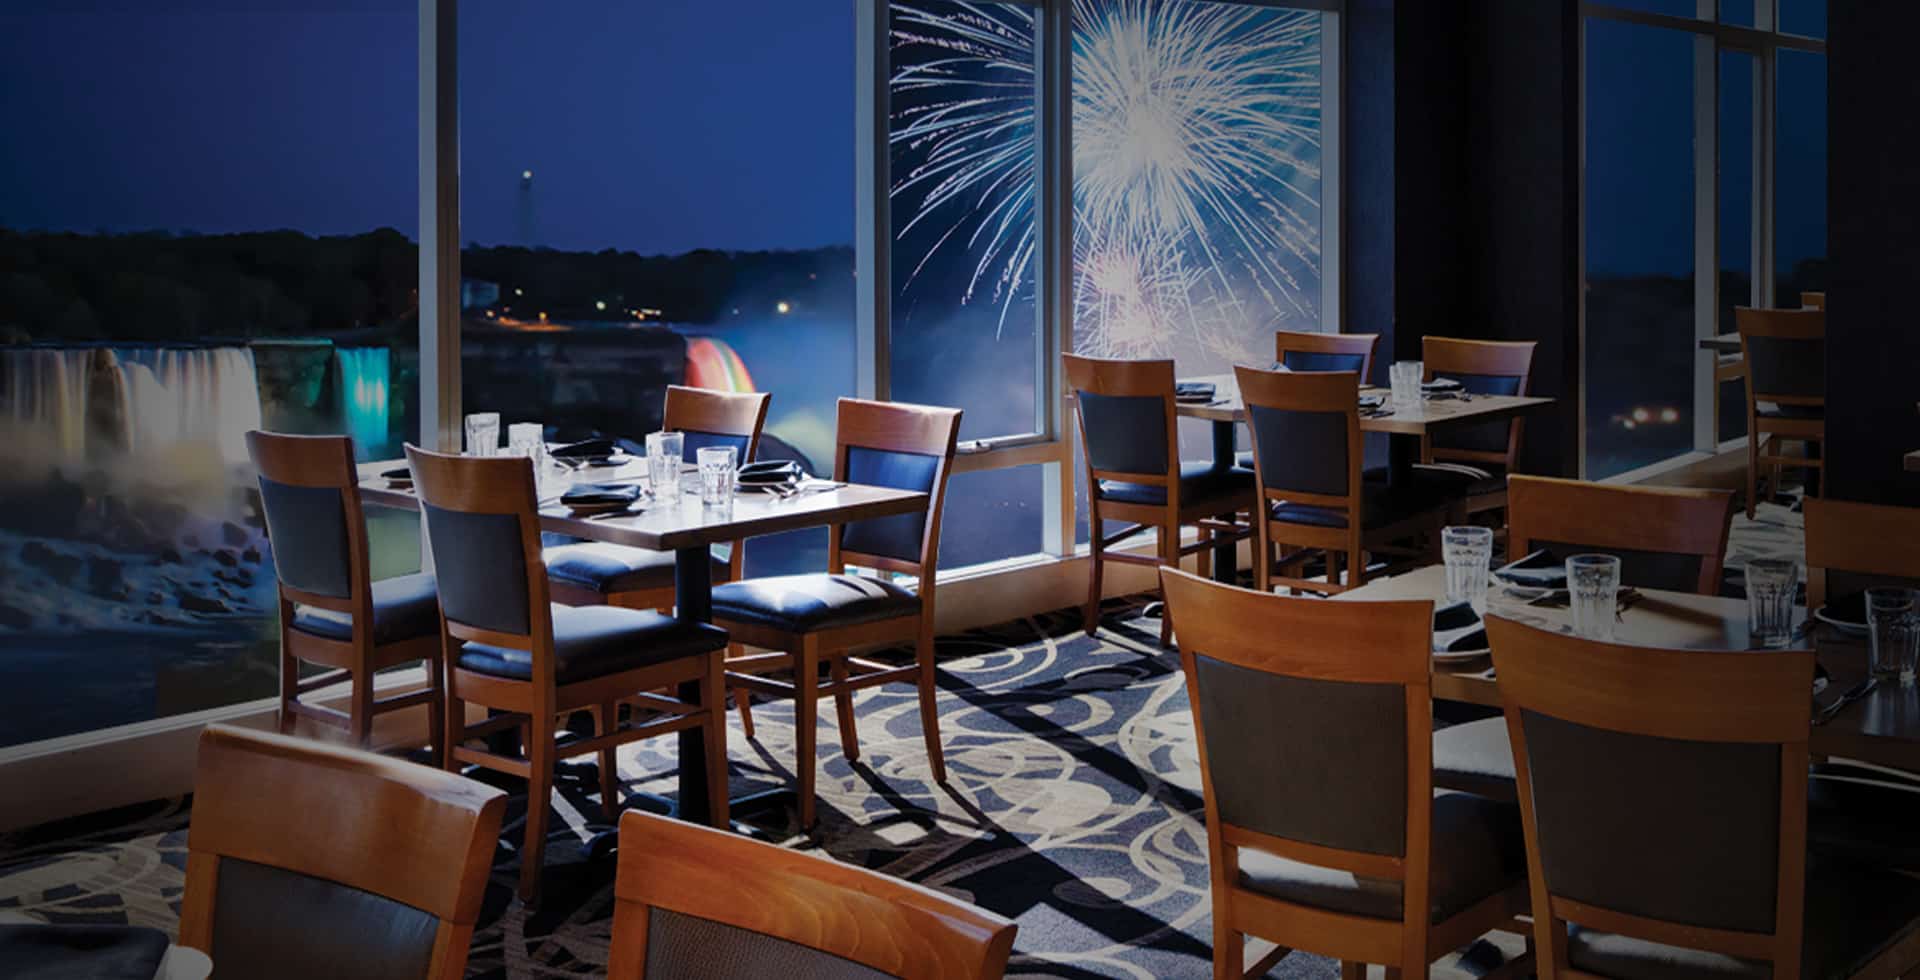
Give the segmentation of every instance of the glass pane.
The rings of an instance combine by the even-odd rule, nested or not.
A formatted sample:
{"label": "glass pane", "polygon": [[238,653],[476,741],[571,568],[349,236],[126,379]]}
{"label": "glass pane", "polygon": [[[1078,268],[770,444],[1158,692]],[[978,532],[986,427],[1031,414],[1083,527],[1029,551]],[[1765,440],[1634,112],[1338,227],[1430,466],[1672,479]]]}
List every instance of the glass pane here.
{"label": "glass pane", "polygon": [[[10,693],[0,717],[0,747],[272,697],[278,680],[277,588],[243,436],[251,428],[354,435],[362,459],[390,456],[417,426],[416,141],[413,99],[417,32],[411,6],[343,11],[281,4],[236,17],[231,4],[206,0],[138,10],[121,5],[12,5],[0,14],[0,89],[10,93],[8,134],[0,160],[0,442],[0,685]],[[386,577],[419,567],[415,520],[398,512],[370,515],[373,574]]]}
{"label": "glass pane", "polygon": [[[1734,307],[1756,305],[1753,271],[1753,218],[1756,157],[1755,125],[1756,60],[1750,53],[1722,50],[1719,57],[1718,228],[1718,333],[1735,331]],[[1719,410],[1716,438],[1721,442],[1737,437],[1745,432],[1744,389],[1729,384],[1717,394]]]}
{"label": "glass pane", "polygon": [[1821,54],[1782,49],[1776,58],[1777,90],[1775,218],[1775,293],[1778,306],[1797,306],[1801,291],[1825,291],[1827,284],[1827,209],[1828,159],[1826,58]]}
{"label": "glass pane", "polygon": [[1699,0],[1599,0],[1602,6],[1631,11],[1660,14],[1674,17],[1695,18],[1699,17]]}
{"label": "glass pane", "polygon": [[1779,0],[1779,30],[1784,33],[1823,39],[1827,37],[1827,0]]}
{"label": "glass pane", "polygon": [[1034,8],[1023,4],[913,0],[892,4],[889,97],[894,298],[891,327],[892,397],[898,400],[961,407],[963,439],[1035,433],[1040,357],[1035,226],[1037,81]]}
{"label": "glass pane", "polygon": [[958,474],[951,477],[943,519],[939,568],[952,569],[1036,554],[1044,550],[1045,497],[1043,493],[1044,468],[1038,464],[1018,467]]}
{"label": "glass pane", "polygon": [[1317,12],[1183,0],[1084,0],[1073,7],[1075,350],[1117,357],[1174,357],[1183,374],[1219,373],[1236,363],[1270,363],[1274,329],[1320,329],[1321,50],[1324,18]]}
{"label": "glass pane", "polygon": [[1587,18],[1587,115],[1586,348],[1587,476],[1596,480],[1691,450],[1695,349],[1694,330],[1694,193],[1692,91],[1694,40],[1688,33],[1596,18]]}
{"label": "glass pane", "polygon": [[1719,0],[1719,18],[1722,23],[1745,27],[1756,27],[1756,0]]}
{"label": "glass pane", "polygon": [[[467,4],[460,17],[463,259],[463,397],[468,411],[499,411],[504,422],[538,421],[557,441],[605,435],[634,447],[661,424],[665,386],[676,384],[773,392],[761,456],[799,458],[816,474],[832,469],[836,399],[855,390],[853,53],[853,5],[682,2],[598,5]],[[746,553],[754,574],[825,568],[824,529],[754,541]]]}

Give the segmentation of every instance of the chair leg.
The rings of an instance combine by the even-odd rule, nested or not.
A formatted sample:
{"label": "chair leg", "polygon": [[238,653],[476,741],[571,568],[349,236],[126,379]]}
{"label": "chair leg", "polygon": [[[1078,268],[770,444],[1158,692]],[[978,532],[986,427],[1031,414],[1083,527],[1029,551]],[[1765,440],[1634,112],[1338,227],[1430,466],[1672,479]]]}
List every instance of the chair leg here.
{"label": "chair leg", "polygon": [[816,818],[816,790],[818,703],[818,656],[814,638],[806,636],[794,661],[796,770],[800,827],[803,831],[812,830]]}
{"label": "chair leg", "polygon": [[1367,967],[1364,963],[1344,960],[1340,962],[1341,980],[1365,980]]}
{"label": "chair leg", "polygon": [[532,728],[528,753],[529,769],[527,806],[521,855],[522,866],[519,881],[518,894],[524,904],[531,906],[538,902],[547,826],[556,759],[556,748],[551,718]]}
{"label": "chair leg", "polygon": [[[700,700],[706,716],[703,735],[703,746],[707,773],[709,822],[714,828],[726,829],[731,826],[729,806],[730,795],[727,735],[727,691],[724,674],[725,651],[715,651],[709,655],[706,673],[700,684]],[[682,765],[689,764],[691,760],[682,760]]]}
{"label": "chair leg", "polygon": [[462,766],[455,756],[455,748],[461,743],[465,728],[465,703],[443,690],[445,705],[442,714],[443,728],[439,739],[441,746],[440,753],[440,763],[443,769],[449,772],[459,772]]}
{"label": "chair leg", "polygon": [[[1179,558],[1180,527],[1175,524],[1171,526],[1162,526],[1158,533],[1159,557],[1161,564],[1178,568]],[[1159,642],[1162,647],[1170,647],[1172,640],[1172,614],[1165,604],[1163,596]]]}
{"label": "chair leg", "polygon": [[1253,544],[1253,576],[1256,590],[1262,593],[1270,593],[1272,589],[1272,567],[1274,559],[1271,539],[1264,521],[1259,521]]}
{"label": "chair leg", "polygon": [[[851,691],[837,690],[834,695],[843,755],[851,762],[858,761],[860,752]],[[829,668],[831,680],[836,685],[845,684],[849,678],[849,671],[843,658],[835,658]]]}
{"label": "chair leg", "polygon": [[1216,901],[1214,917],[1213,980],[1244,980],[1245,942],[1244,935],[1231,929],[1222,914],[1225,910]]}
{"label": "chair leg", "polygon": [[355,669],[351,682],[350,707],[350,724],[353,744],[359,748],[366,749],[371,747],[373,712],[373,683],[372,672],[363,663]]}
{"label": "chair leg", "polygon": [[1096,513],[1090,520],[1090,564],[1088,597],[1083,613],[1083,628],[1088,636],[1095,636],[1099,625],[1103,583],[1104,560],[1101,536],[1101,523]]}
{"label": "chair leg", "polygon": [[447,729],[444,718],[447,709],[442,682],[442,671],[437,655],[428,661],[427,668],[429,672],[431,696],[427,704],[429,717],[428,732],[431,748],[431,763],[436,768],[444,768],[445,760],[450,753],[445,736]]}
{"label": "chair leg", "polygon": [[938,721],[936,663],[935,658],[936,646],[930,613],[923,613],[917,643],[919,712],[931,773],[936,784],[946,784],[947,776]]}
{"label": "chair leg", "polygon": [[1749,520],[1753,520],[1756,516],[1758,500],[1759,443],[1763,437],[1760,432],[1750,430],[1748,440],[1748,461],[1746,477],[1746,515]]}
{"label": "chair leg", "polygon": [[[603,811],[609,822],[617,822],[620,805],[618,788],[619,784],[616,750],[610,747],[598,752]],[[618,725],[618,702],[608,702],[591,709],[596,734],[600,736],[610,735]]]}
{"label": "chair leg", "polygon": [[[1212,569],[1213,560],[1212,549],[1209,547],[1201,549],[1196,556],[1196,571],[1199,577],[1210,580],[1213,574]],[[1200,542],[1204,544],[1209,543],[1213,536],[1211,529],[1204,527],[1197,528]]]}
{"label": "chair leg", "polygon": [[[749,739],[754,738],[755,730],[751,710],[751,692],[743,688],[733,690],[733,696],[741,722],[744,736]],[[730,644],[727,651],[727,658],[734,659],[743,656],[744,648],[739,644]]]}

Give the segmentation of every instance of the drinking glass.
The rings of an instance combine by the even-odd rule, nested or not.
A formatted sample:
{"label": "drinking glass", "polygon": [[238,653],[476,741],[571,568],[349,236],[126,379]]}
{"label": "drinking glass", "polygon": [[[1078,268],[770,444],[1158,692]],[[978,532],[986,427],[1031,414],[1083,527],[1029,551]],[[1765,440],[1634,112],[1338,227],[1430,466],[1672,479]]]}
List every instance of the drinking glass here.
{"label": "drinking glass", "polygon": [[1493,537],[1493,529],[1477,526],[1450,526],[1443,529],[1442,539],[1448,601],[1468,601],[1476,612],[1484,614],[1488,589]]}
{"label": "drinking glass", "polygon": [[662,431],[648,434],[645,443],[646,447],[650,489],[654,496],[671,504],[676,501],[680,492],[680,476],[684,458],[684,434],[672,431]]}
{"label": "drinking glass", "polygon": [[1390,367],[1390,381],[1392,400],[1397,410],[1417,407],[1420,402],[1421,392],[1420,388],[1424,373],[1424,363],[1419,361],[1403,361],[1393,363]]}
{"label": "drinking glass", "polygon": [[1585,554],[1571,556],[1565,561],[1574,634],[1585,638],[1607,642],[1613,641],[1617,610],[1617,597],[1620,581],[1620,560],[1612,555]]}
{"label": "drinking glass", "polygon": [[702,504],[709,507],[723,506],[732,503],[736,473],[737,452],[734,446],[703,447],[696,452]]}
{"label": "drinking glass", "polygon": [[465,418],[466,455],[477,457],[491,457],[499,454],[500,414],[496,412],[469,413]]}
{"label": "drinking glass", "polygon": [[1799,580],[1799,564],[1794,559],[1752,559],[1745,568],[1745,584],[1748,602],[1748,619],[1751,641],[1757,648],[1782,648],[1790,643],[1793,630],[1793,611]]}
{"label": "drinking glass", "polygon": [[1916,668],[1916,659],[1920,652],[1920,609],[1917,604],[1920,593],[1906,588],[1873,588],[1866,591],[1868,625],[1870,634],[1869,661],[1871,675],[1884,680],[1897,680],[1903,684],[1913,684]]}
{"label": "drinking glass", "polygon": [[512,423],[508,428],[508,451],[509,455],[526,457],[533,460],[537,472],[543,461],[545,447],[544,438],[544,426],[538,422]]}

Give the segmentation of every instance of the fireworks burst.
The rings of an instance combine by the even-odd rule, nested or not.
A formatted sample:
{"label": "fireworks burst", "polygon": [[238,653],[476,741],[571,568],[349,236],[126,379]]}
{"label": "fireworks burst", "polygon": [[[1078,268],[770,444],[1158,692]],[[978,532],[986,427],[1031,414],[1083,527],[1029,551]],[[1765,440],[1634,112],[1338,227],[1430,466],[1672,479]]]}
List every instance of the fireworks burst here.
{"label": "fireworks burst", "polygon": [[[1283,320],[1315,321],[1319,287],[1320,19],[1316,13],[1191,0],[1074,0],[1073,68],[1075,312],[1078,350],[1110,356],[1201,353],[1220,360],[1258,360],[1266,332]],[[913,271],[914,277],[943,251],[964,249],[974,273],[963,302],[986,284],[1005,313],[1018,295],[1030,294],[1034,254],[1035,22],[1028,6],[955,0],[904,0],[893,5],[895,202],[910,218],[899,238],[924,222],[937,227]]]}

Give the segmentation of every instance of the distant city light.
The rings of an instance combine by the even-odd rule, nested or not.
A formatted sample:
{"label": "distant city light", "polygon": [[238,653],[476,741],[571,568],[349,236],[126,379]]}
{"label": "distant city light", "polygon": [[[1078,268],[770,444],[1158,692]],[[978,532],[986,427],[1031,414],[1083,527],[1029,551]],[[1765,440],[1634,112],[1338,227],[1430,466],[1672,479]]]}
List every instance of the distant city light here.
{"label": "distant city light", "polygon": [[607,304],[603,301],[596,301],[595,304],[596,309],[600,311],[605,311],[607,308]]}
{"label": "distant city light", "polygon": [[1652,420],[1652,414],[1650,410],[1644,407],[1636,407],[1632,412],[1631,419],[1637,424],[1644,424]]}
{"label": "distant city light", "polygon": [[531,180],[533,176],[533,172],[530,170],[523,170],[521,176],[522,180]]}
{"label": "distant city light", "polygon": [[791,306],[789,302],[785,301],[781,301],[776,304],[776,309],[779,314],[784,315],[791,312]]}
{"label": "distant city light", "polygon": [[521,288],[516,287],[513,291],[516,296],[523,296],[524,294]]}
{"label": "distant city light", "polygon": [[1676,422],[1680,421],[1680,410],[1671,406],[1660,410],[1660,421],[1664,422],[1670,425]]}
{"label": "distant city light", "polygon": [[1632,430],[1636,428],[1637,424],[1631,419],[1625,419],[1622,424],[1625,429]]}
{"label": "distant city light", "polygon": [[548,318],[548,314],[543,311],[538,313],[538,318],[542,323],[546,322]]}

